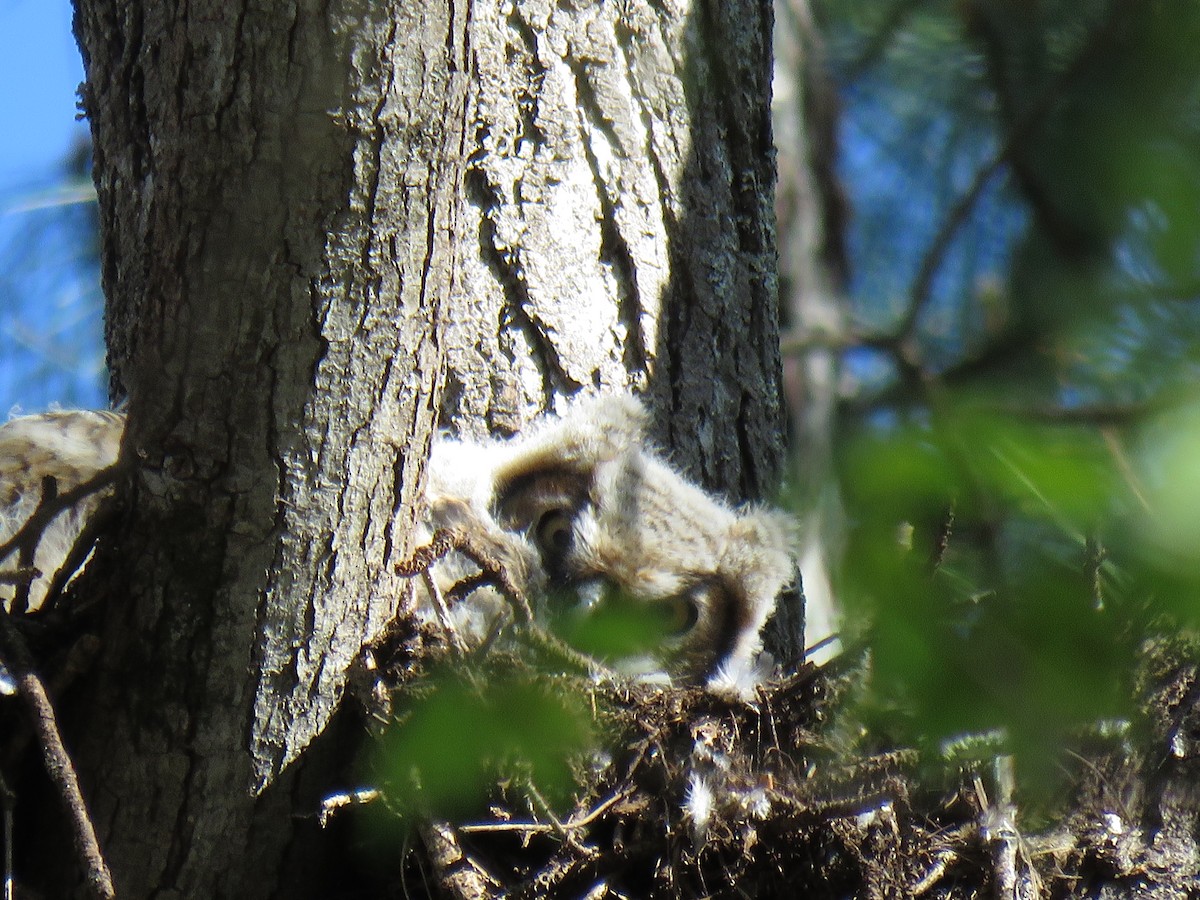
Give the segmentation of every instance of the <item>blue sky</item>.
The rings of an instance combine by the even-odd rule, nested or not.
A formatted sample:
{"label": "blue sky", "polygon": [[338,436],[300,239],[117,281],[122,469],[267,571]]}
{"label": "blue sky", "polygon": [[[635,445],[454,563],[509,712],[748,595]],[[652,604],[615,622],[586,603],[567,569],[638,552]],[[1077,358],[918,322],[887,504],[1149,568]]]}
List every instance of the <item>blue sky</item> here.
{"label": "blue sky", "polygon": [[0,0],[0,86],[0,118],[5,124],[0,142],[0,184],[5,186],[42,180],[52,172],[70,147],[73,137],[86,132],[86,123],[76,121],[76,88],[83,79],[82,63],[71,29],[72,8],[68,0]]}
{"label": "blue sky", "polygon": [[35,412],[50,406],[96,406],[105,404],[102,333],[102,305],[93,250],[89,245],[92,209],[87,191],[74,190],[75,202],[65,202],[61,191],[68,171],[64,163],[74,144],[87,136],[87,123],[77,120],[77,87],[83,79],[82,63],[71,29],[72,8],[69,0],[0,0],[0,213],[0,422],[9,411]]}

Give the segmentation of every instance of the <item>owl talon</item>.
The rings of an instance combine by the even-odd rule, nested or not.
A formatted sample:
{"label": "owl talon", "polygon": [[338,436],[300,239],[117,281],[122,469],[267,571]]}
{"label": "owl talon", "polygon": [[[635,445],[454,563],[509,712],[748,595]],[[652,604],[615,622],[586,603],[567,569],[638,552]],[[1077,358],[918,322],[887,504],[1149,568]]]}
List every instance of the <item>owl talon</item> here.
{"label": "owl talon", "polygon": [[414,550],[408,559],[395,564],[394,570],[397,574],[408,577],[429,571],[435,564],[453,552],[460,553],[479,567],[479,573],[461,580],[450,588],[448,595],[455,602],[468,593],[486,585],[491,585],[501,592],[512,606],[520,622],[526,625],[534,620],[527,600],[504,565],[468,534],[453,529],[439,528],[428,544]]}

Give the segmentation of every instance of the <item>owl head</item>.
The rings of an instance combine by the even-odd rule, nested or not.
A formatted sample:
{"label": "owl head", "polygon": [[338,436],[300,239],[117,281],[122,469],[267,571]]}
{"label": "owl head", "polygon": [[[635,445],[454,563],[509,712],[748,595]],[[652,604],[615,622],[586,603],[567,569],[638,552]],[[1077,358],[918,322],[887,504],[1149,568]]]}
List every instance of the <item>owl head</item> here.
{"label": "owl head", "polygon": [[579,401],[560,417],[545,418],[513,439],[478,445],[448,440],[434,446],[428,495],[434,521],[473,529],[517,576],[539,620],[619,670],[641,675],[665,674],[682,683],[704,683],[750,667],[761,646],[760,632],[782,590],[793,580],[796,571],[795,530],[790,516],[761,509],[734,510],[689,482],[652,450],[645,436],[647,413],[634,397],[622,396]]}

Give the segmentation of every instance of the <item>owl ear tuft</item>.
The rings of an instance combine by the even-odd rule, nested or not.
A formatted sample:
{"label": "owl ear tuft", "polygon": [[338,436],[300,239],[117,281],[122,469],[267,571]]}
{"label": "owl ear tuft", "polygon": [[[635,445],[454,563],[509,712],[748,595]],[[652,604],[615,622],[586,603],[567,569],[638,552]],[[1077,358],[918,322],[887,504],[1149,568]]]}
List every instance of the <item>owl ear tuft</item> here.
{"label": "owl ear tuft", "polygon": [[563,440],[564,452],[577,454],[579,459],[587,464],[613,458],[643,443],[649,415],[640,401],[630,393],[578,399],[566,409],[558,420],[549,419],[545,429]]}
{"label": "owl ear tuft", "polygon": [[531,471],[572,470],[591,470],[599,463],[614,459],[639,446],[644,438],[648,416],[640,401],[629,394],[585,398],[575,401],[558,417],[548,417],[535,426],[528,435],[523,434],[507,442],[507,455],[496,473],[496,481],[501,484]]}

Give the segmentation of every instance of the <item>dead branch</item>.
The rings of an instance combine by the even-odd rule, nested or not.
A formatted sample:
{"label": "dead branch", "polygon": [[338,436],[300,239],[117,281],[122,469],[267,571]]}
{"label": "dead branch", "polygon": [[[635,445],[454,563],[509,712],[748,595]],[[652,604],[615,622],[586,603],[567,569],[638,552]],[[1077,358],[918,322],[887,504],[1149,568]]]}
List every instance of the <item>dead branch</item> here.
{"label": "dead branch", "polygon": [[465,900],[483,900],[502,897],[505,892],[501,882],[463,851],[455,831],[448,823],[429,823],[421,828],[422,837],[436,871],[438,884],[447,895]]}
{"label": "dead branch", "polygon": [[476,582],[482,577],[482,583],[491,583],[501,592],[513,607],[519,621],[523,624],[530,624],[534,620],[528,602],[521,590],[512,579],[504,565],[464,533],[449,529],[438,529],[428,545],[415,549],[407,560],[396,563],[394,570],[397,574],[410,577],[427,570],[436,562],[452,552],[459,552],[466,556],[480,568],[480,574],[471,580]]}
{"label": "dead branch", "polygon": [[14,810],[16,801],[16,795],[9,786],[6,780],[0,774],[0,813],[3,819],[3,883],[2,894],[3,900],[14,900],[15,887],[13,853]]}
{"label": "dead branch", "polygon": [[63,743],[52,704],[41,680],[35,671],[30,653],[21,635],[7,614],[0,614],[0,653],[8,664],[37,731],[45,766],[70,820],[77,853],[86,873],[88,883],[94,896],[105,899],[116,897],[111,875],[102,855],[93,824],[87,811],[74,766]]}
{"label": "dead branch", "polygon": [[[116,480],[118,465],[113,465],[98,472],[90,478],[67,491],[58,493],[56,480],[51,476],[44,478],[41,486],[42,492],[38,505],[29,517],[9,539],[0,545],[0,563],[9,557],[14,551],[19,552],[18,572],[33,570],[33,558],[45,530],[56,517],[88,497],[111,486]],[[27,609],[31,578],[17,583],[18,589],[11,607],[12,613],[23,614]],[[74,549],[68,559],[76,555]],[[52,598],[47,593],[47,603]]]}
{"label": "dead branch", "polygon": [[[394,572],[407,578],[428,573],[432,565],[454,551],[462,553],[480,568],[480,572],[455,583],[442,599],[434,590],[433,599],[440,619],[445,611],[436,607],[440,599],[443,605],[460,601],[473,591],[485,586],[494,586],[510,605],[520,624],[524,626],[523,633],[532,646],[575,670],[592,675],[605,675],[608,671],[595,660],[571,647],[561,639],[536,623],[527,599],[502,562],[477,544],[469,535],[450,529],[438,529],[428,544],[415,549],[408,559],[395,563]],[[452,645],[457,641],[457,635],[448,628]]]}

